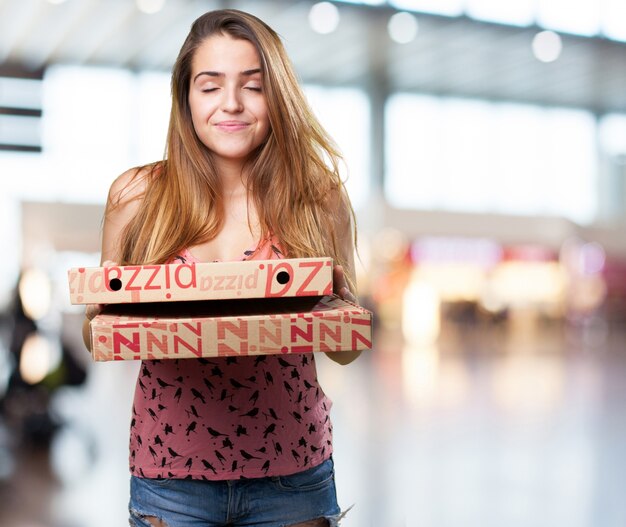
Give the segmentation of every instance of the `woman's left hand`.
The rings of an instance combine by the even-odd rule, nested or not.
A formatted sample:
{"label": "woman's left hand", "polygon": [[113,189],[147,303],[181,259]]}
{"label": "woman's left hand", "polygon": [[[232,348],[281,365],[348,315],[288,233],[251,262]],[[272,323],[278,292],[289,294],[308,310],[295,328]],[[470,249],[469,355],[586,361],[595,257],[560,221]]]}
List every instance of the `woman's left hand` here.
{"label": "woman's left hand", "polygon": [[348,301],[348,302],[357,303],[357,300],[353,293],[350,290],[345,276],[344,271],[341,265],[335,265],[333,269],[333,292],[338,295],[342,299]]}

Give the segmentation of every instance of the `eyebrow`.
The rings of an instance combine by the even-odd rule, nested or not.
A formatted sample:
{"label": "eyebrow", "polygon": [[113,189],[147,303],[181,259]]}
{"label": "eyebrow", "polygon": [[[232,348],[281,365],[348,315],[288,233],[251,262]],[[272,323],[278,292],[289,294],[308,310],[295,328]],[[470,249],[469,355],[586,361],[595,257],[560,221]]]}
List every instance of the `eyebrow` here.
{"label": "eyebrow", "polygon": [[[194,76],[193,81],[194,83],[197,79],[197,78],[203,75],[206,75],[210,77],[223,77],[226,75],[222,72],[212,71],[202,71]],[[261,73],[261,68],[253,68],[255,69],[246,70],[240,73],[241,76],[251,76],[255,74]]]}

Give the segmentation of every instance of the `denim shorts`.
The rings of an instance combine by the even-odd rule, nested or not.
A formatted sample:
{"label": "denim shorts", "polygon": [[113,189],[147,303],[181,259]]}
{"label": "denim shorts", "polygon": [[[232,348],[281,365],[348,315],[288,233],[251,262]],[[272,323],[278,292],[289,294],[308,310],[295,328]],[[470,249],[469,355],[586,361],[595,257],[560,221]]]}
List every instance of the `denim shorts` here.
{"label": "denim shorts", "polygon": [[156,517],[169,527],[284,527],[320,518],[327,518],[329,527],[336,527],[342,515],[337,503],[333,462],[331,458],[319,465],[293,475],[225,481],[213,481],[182,479],[148,479],[131,476],[130,506],[130,527],[148,527],[152,524],[144,517]]}

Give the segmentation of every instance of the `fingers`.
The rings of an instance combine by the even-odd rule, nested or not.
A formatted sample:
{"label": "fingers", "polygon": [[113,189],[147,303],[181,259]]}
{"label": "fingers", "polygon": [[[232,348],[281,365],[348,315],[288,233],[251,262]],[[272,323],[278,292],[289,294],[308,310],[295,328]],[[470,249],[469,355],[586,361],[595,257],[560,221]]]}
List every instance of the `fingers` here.
{"label": "fingers", "polygon": [[356,297],[353,295],[347,287],[344,287],[339,290],[339,296],[344,300],[354,303],[358,302],[357,301]]}
{"label": "fingers", "polygon": [[101,312],[104,306],[103,304],[88,304],[86,307],[85,311],[85,315],[87,319],[91,321],[91,320]]}
{"label": "fingers", "polygon": [[351,302],[356,303],[356,298],[349,289],[342,266],[336,264],[333,269],[333,290],[344,300]]}
{"label": "fingers", "polygon": [[109,267],[116,266],[119,265],[115,262],[111,260],[105,260],[101,265],[101,267]]}
{"label": "fingers", "polygon": [[335,290],[338,291],[345,287],[347,287],[347,283],[342,266],[340,265],[335,265],[333,268],[333,285]]}

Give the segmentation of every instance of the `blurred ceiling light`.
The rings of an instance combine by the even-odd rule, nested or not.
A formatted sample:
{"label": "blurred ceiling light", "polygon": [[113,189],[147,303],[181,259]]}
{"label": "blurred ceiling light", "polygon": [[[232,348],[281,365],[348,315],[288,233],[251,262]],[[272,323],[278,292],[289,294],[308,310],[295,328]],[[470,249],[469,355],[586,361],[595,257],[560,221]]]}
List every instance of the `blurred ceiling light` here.
{"label": "blurred ceiling light", "polygon": [[48,3],[55,5],[58,5],[66,2],[66,0],[48,0]]}
{"label": "blurred ceiling light", "polygon": [[467,0],[465,8],[467,15],[475,19],[498,23],[520,26],[526,26],[530,25],[534,22],[536,9],[534,3],[527,0],[508,0],[504,2],[501,0]]}
{"label": "blurred ceiling light", "polygon": [[49,341],[40,335],[35,333],[28,336],[23,345],[21,350],[19,368],[20,375],[24,381],[32,385],[40,382],[49,374],[53,362],[52,358],[53,352]]}
{"label": "blurred ceiling light", "polygon": [[153,14],[161,11],[165,4],[165,0],[136,0],[136,4],[139,10],[147,14]]}
{"label": "blurred ceiling light", "polygon": [[391,39],[400,44],[405,44],[414,40],[418,32],[418,22],[415,16],[407,12],[399,12],[390,17],[388,24],[388,32]]}
{"label": "blurred ceiling light", "polygon": [[47,314],[50,308],[51,300],[51,286],[49,278],[43,271],[36,269],[29,269],[23,272],[18,285],[18,289],[20,298],[25,314],[33,320],[38,320]]}
{"label": "blurred ceiling light", "polygon": [[336,30],[339,24],[340,18],[339,12],[336,6],[329,2],[320,2],[313,5],[310,10],[308,18],[311,28],[318,33],[323,34],[329,34]]}
{"label": "blurred ceiling light", "polygon": [[561,37],[556,33],[552,31],[541,31],[534,36],[532,43],[532,49],[535,56],[541,62],[549,63],[558,59],[562,50],[562,44]]}
{"label": "blurred ceiling light", "polygon": [[603,2],[596,0],[538,0],[536,4],[537,13],[536,22],[540,27],[566,33],[587,36],[592,36],[596,34],[600,31],[601,23],[601,14],[604,9]]}
{"label": "blurred ceiling light", "polygon": [[460,16],[463,12],[463,8],[465,0],[389,0],[390,6],[403,10],[407,10],[430,13],[448,16]]}
{"label": "blurred ceiling light", "polygon": [[372,6],[380,5],[384,4],[386,0],[336,0],[345,3],[355,4],[360,5],[374,5]]}
{"label": "blurred ceiling light", "polygon": [[601,28],[604,35],[612,40],[626,41],[626,3],[622,0],[604,0],[602,4],[602,13]]}

